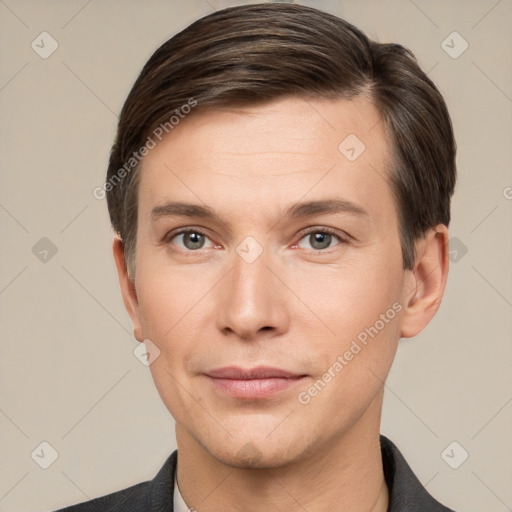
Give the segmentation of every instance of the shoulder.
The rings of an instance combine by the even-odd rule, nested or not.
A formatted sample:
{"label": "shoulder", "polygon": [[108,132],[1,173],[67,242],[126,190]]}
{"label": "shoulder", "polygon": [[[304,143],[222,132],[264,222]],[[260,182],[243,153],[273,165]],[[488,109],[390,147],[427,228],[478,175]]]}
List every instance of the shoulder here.
{"label": "shoulder", "polygon": [[174,475],[176,467],[177,453],[175,450],[168,458],[153,480],[140,483],[119,491],[84,502],[73,505],[60,509],[56,512],[157,512],[163,511],[168,512],[172,511],[174,480]]}
{"label": "shoulder", "polygon": [[389,492],[389,512],[454,512],[453,510],[446,507],[433,498],[424,487],[416,476],[395,444],[386,437],[381,435],[380,440],[384,473]]}
{"label": "shoulder", "polygon": [[133,512],[146,510],[146,506],[148,494],[148,489],[150,482],[144,482],[125,489],[81,503],[60,509],[57,512],[115,512],[119,511]]}

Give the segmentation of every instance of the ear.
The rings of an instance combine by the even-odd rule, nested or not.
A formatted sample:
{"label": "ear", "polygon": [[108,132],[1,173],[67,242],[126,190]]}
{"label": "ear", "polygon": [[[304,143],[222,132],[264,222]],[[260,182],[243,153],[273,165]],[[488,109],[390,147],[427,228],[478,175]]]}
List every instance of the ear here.
{"label": "ear", "polygon": [[125,307],[132,321],[135,338],[139,341],[143,341],[142,328],[140,323],[138,299],[134,282],[130,278],[126,267],[124,245],[121,239],[117,235],[113,242],[113,252],[118,274],[121,291]]}
{"label": "ear", "polygon": [[448,230],[445,225],[438,225],[427,232],[424,238],[419,239],[416,243],[416,257],[413,269],[406,271],[410,274],[405,280],[404,301],[405,305],[401,328],[401,337],[409,338],[415,336],[423,330],[434,316],[440,305],[444,292],[447,280],[449,263],[448,254],[448,245],[449,239]]}

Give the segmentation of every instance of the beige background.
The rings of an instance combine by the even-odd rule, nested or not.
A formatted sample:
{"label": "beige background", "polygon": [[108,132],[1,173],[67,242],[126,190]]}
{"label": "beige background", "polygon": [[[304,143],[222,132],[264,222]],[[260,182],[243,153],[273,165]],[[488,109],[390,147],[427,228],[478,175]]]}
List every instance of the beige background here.
{"label": "beige background", "polygon": [[[118,289],[111,253],[111,237],[105,201],[95,199],[91,191],[103,181],[117,114],[139,70],[157,46],[198,17],[238,2],[212,0],[135,2],[126,0],[58,1],[0,0],[0,132],[2,185],[0,195],[2,247],[0,261],[1,341],[0,376],[0,424],[1,434],[0,511],[45,511],[105,494],[153,477],[175,445],[173,421],[158,396],[148,371],[131,353],[136,346]],[[511,234],[512,160],[512,1],[364,1],[301,1],[340,15],[382,42],[395,41],[410,47],[445,95],[452,115],[458,142],[459,184],[453,204],[452,234],[458,253],[452,266],[444,304],[432,324],[416,339],[402,342],[386,388],[382,432],[396,442],[422,482],[441,501],[461,512],[500,512],[512,509],[512,343],[512,240]],[[30,456],[43,440],[51,444],[58,453],[56,461],[45,471]],[[443,50],[442,41],[455,30],[470,44],[467,50],[455,60]],[[48,31],[60,46],[45,60],[30,47],[42,31]],[[452,469],[440,455],[455,440],[470,454],[458,469]],[[42,263],[46,241],[32,249],[43,236],[51,239],[58,252]],[[452,52],[461,48],[462,40],[455,38]]]}

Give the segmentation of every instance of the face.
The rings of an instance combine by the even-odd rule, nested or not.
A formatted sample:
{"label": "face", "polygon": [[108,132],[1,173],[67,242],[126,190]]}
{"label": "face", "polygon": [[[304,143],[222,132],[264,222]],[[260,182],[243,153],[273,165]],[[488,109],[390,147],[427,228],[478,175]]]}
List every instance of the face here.
{"label": "face", "polygon": [[182,121],[143,161],[140,179],[134,290],[124,292],[139,340],[149,339],[160,351],[150,368],[160,396],[176,421],[178,442],[190,442],[218,460],[235,466],[274,467],[290,464],[334,443],[370,413],[378,424],[383,383],[391,365],[400,335],[411,272],[403,270],[397,211],[387,178],[390,160],[389,145],[377,110],[366,97],[350,100],[307,100],[291,97],[258,107],[197,113]]}

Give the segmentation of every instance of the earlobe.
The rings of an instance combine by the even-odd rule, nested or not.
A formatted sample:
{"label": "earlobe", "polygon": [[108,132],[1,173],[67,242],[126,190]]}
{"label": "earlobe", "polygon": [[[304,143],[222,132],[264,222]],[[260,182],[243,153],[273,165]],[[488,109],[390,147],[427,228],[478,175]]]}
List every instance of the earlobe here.
{"label": "earlobe", "polygon": [[408,271],[411,275],[405,281],[407,287],[404,291],[404,313],[402,317],[401,336],[407,338],[415,336],[424,329],[434,316],[440,305],[446,285],[449,264],[448,255],[448,228],[443,225],[438,225],[427,232],[424,238],[418,240],[416,244],[416,259],[413,270]]}
{"label": "earlobe", "polygon": [[118,274],[121,291],[125,307],[132,321],[135,338],[139,341],[143,341],[144,339],[140,322],[139,313],[139,305],[135,286],[134,282],[130,279],[126,265],[125,258],[124,244],[118,236],[115,236],[113,243],[113,254]]}

